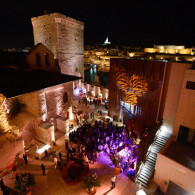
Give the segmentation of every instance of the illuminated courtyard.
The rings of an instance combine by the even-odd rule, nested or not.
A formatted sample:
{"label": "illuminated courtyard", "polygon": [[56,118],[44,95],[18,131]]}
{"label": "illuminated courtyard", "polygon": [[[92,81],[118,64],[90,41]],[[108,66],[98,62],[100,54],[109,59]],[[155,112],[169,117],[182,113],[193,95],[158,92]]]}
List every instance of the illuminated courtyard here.
{"label": "illuminated courtyard", "polygon": [[[65,182],[62,176],[60,171],[54,167],[53,157],[50,154],[40,160],[35,160],[36,154],[36,148],[32,148],[28,153],[29,157],[29,160],[27,165],[23,163],[19,168],[18,166],[16,173],[20,174],[26,172],[34,174],[36,183],[33,189],[33,194],[50,194],[54,194],[58,195],[63,194],[86,194],[86,190],[82,188],[81,182],[75,185],[70,185]],[[117,194],[126,195],[130,194],[134,195],[138,187],[134,182],[130,181],[127,176],[122,173],[116,176],[116,188],[111,189],[111,177],[116,174],[114,170],[114,166],[111,161],[107,154],[103,150],[99,155],[97,161],[93,164],[89,163],[89,175],[96,173],[100,179],[101,183],[101,186],[96,188],[97,190],[96,195],[109,194]],[[57,132],[56,139],[57,137],[56,144],[54,147],[57,152],[62,150],[62,160],[65,160],[66,152],[64,142],[64,136],[62,132]],[[3,177],[5,185],[13,189],[14,187],[15,177],[11,180],[11,172]],[[98,115],[97,110],[100,109],[103,111],[104,115],[106,115],[106,111],[103,105],[95,108],[95,118],[91,121],[92,123],[96,120],[98,120],[101,116]],[[85,111],[90,111],[89,107],[81,104],[77,104],[77,107]],[[41,165],[43,162],[46,167],[46,176],[42,176]],[[70,142],[71,146],[75,143]],[[117,123],[120,125],[122,123]]]}
{"label": "illuminated courtyard", "polygon": [[[62,177],[58,169],[55,169],[52,157],[53,156],[46,158],[45,157],[43,161],[39,160],[29,159],[28,165],[23,165],[17,169],[17,173],[22,173],[24,172],[33,173],[35,176],[36,185],[33,188],[33,194],[40,195],[38,194],[49,195],[53,195],[70,194],[74,195],[75,194],[79,194],[83,195],[86,194],[86,190],[82,188],[81,183],[71,186],[66,183]],[[89,173],[91,174],[96,173],[100,178],[101,182],[101,186],[97,188],[97,195],[107,194],[130,195],[134,195],[137,187],[133,182],[128,180],[128,178],[122,173],[117,175],[116,182],[116,188],[112,190],[110,189],[111,185],[111,177],[115,174],[113,165],[109,165],[112,163],[105,154],[101,153],[99,157],[98,161],[93,164],[90,164],[90,169]],[[4,183],[9,186],[13,188],[15,179],[10,179],[11,175],[10,173],[4,177]],[[42,161],[46,166],[46,176],[42,175],[41,167]]]}

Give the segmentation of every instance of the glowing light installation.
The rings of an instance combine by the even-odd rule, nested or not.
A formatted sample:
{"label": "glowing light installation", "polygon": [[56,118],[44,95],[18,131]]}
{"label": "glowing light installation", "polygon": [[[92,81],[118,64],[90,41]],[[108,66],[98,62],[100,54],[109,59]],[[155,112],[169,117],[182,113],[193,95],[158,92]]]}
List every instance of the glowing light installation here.
{"label": "glowing light installation", "polygon": [[126,106],[125,107],[133,113],[136,114],[137,111],[135,106],[137,105],[138,101],[138,97],[142,97],[147,92],[148,88],[148,84],[145,79],[135,74],[134,74],[129,78],[127,74],[124,72],[117,72],[116,75],[116,85],[123,91],[122,102],[121,104]]}

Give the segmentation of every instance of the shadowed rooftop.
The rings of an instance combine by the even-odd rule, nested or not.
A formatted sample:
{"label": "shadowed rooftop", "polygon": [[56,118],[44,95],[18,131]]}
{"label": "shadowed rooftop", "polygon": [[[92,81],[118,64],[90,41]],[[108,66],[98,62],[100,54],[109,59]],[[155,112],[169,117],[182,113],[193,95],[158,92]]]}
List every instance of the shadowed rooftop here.
{"label": "shadowed rooftop", "polygon": [[54,72],[51,72],[40,70],[20,71],[12,69],[1,69],[0,72],[0,93],[4,95],[7,98],[9,98],[32,92],[46,88],[47,88],[61,84],[76,80],[81,79],[81,77],[72,76],[70,75],[66,75]]}

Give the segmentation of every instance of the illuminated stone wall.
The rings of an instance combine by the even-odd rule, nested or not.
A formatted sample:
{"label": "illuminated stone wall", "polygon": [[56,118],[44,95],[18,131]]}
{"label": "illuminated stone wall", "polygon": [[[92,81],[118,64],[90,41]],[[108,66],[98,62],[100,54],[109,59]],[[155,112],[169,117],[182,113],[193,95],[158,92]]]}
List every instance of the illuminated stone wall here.
{"label": "illuminated stone wall", "polygon": [[[13,98],[7,100],[5,106],[6,104],[6,110],[2,105],[2,107],[0,107],[0,128],[5,132],[14,129],[12,130],[17,130],[16,126],[17,127],[19,128],[21,133],[24,129],[27,131],[27,126],[29,126],[29,129],[32,129],[32,124],[31,126],[27,123],[31,123],[33,119],[33,121],[38,124],[42,123],[44,121],[49,121],[53,122],[55,118],[57,115],[61,115],[67,117],[67,113],[68,111],[70,115],[70,109],[72,104],[73,90],[73,86],[72,82],[69,82],[64,84],[34,92],[22,95],[17,97],[21,102],[22,103],[26,105],[26,108],[13,119],[10,121],[6,112],[7,108],[8,114],[11,106],[11,102],[15,99]],[[65,103],[63,98],[65,92],[67,93],[68,101]]]}
{"label": "illuminated stone wall", "polygon": [[0,132],[6,132],[10,130],[12,130],[12,125],[10,125],[10,123],[8,119],[8,115],[7,114],[4,106],[2,106],[4,105],[0,106]]}
{"label": "illuminated stone wall", "polygon": [[34,93],[29,93],[22,95],[16,98],[18,98],[23,103],[26,105],[25,111],[32,114],[35,118],[39,117],[39,111],[38,96],[38,92],[32,92]]}
{"label": "illuminated stone wall", "polygon": [[[24,111],[31,114],[38,123],[44,121],[49,120],[57,115],[63,114],[63,111],[67,110],[67,108],[70,108],[72,104],[73,90],[73,86],[72,82],[69,82],[64,84],[52,87],[35,92],[25,94],[17,97],[20,101],[26,105],[26,107]],[[68,95],[68,102],[64,103],[63,100],[63,96],[66,91]],[[12,98],[8,100],[8,109],[10,109],[11,102],[12,102],[14,98]]]}
{"label": "illuminated stone wall", "polygon": [[78,76],[84,76],[84,68],[83,51],[84,39],[83,35],[84,29],[84,23],[58,13],[52,13],[54,14],[45,15],[37,17],[31,19],[33,27],[34,41],[35,44],[42,43],[49,49],[54,53],[54,58],[58,60],[61,71],[61,73],[66,74]]}
{"label": "illuminated stone wall", "polygon": [[[47,120],[50,120],[51,118],[55,118],[55,116],[59,115],[66,116],[67,113],[66,113],[69,108],[70,108],[72,104],[73,90],[73,86],[72,82],[70,82],[65,84],[50,88],[45,91],[46,102],[47,110]],[[65,92],[66,94],[67,93],[68,99],[67,103],[66,101],[65,103],[63,97]]]}
{"label": "illuminated stone wall", "polygon": [[[26,108],[14,118],[10,120],[6,111],[10,112],[9,111],[11,103],[15,98],[7,99],[3,106],[0,106],[0,131],[4,132],[0,136],[0,154],[4,154],[0,156],[0,168],[1,170],[5,168],[11,164],[14,160],[17,153],[23,153],[23,144],[22,140],[24,140],[25,145],[35,144],[37,138],[45,138],[45,136],[48,131],[37,131],[39,130],[38,126],[44,121],[53,122],[55,126],[55,120],[50,120],[55,118],[57,114],[67,117],[67,112],[69,112],[69,117],[71,117],[71,110],[73,91],[73,82],[69,82],[64,84],[42,90],[35,92],[22,95],[17,97],[20,101],[26,105]],[[64,103],[64,92],[67,92],[68,101]],[[51,141],[51,138],[47,137],[49,138],[43,141]],[[23,139],[18,139],[20,135]],[[13,141],[8,141],[8,139],[11,140]],[[9,133],[9,129],[11,132]]]}

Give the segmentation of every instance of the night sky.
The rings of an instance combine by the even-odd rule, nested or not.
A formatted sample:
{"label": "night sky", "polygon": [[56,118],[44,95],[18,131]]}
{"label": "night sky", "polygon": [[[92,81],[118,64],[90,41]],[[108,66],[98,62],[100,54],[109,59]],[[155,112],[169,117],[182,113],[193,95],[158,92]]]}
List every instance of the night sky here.
{"label": "night sky", "polygon": [[147,0],[142,1],[138,0],[118,0],[116,4],[112,1],[102,0],[97,1],[91,0],[72,0],[68,1],[64,0],[6,0],[0,3],[0,48],[13,47],[33,47],[33,32],[30,18],[33,17],[42,15],[46,9],[52,12],[57,12],[84,22],[85,24],[85,30],[84,34],[85,44],[92,44],[103,43],[107,36],[109,36],[109,40],[114,44],[144,47],[151,47],[155,44],[169,44],[184,45],[188,47],[195,46],[195,41],[194,36],[195,32],[195,12],[193,0],[186,0],[181,2],[170,0],[163,1],[157,0],[153,1]]}

